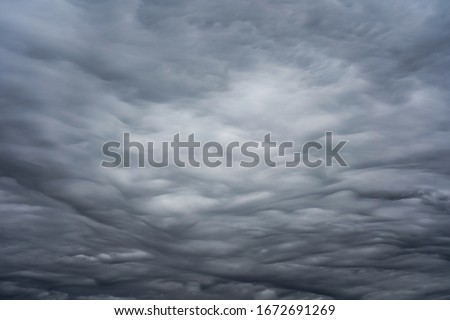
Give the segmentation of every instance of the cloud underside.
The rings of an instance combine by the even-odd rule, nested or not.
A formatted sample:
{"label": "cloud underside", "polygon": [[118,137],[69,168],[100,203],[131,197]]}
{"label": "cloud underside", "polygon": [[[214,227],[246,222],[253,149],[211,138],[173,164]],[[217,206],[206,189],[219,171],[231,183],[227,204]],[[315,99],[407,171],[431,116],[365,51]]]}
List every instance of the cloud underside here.
{"label": "cloud underside", "polygon": [[[356,1],[346,0],[296,1],[94,1],[7,0],[0,3],[0,297],[39,299],[199,299],[450,299],[450,158],[449,137],[450,3],[446,1]],[[205,168],[100,168],[102,143],[120,139],[125,131],[141,142],[169,140],[178,132],[184,137],[193,132],[203,141],[261,140],[268,131],[278,141],[304,142],[323,139],[325,131],[334,131],[336,138],[349,141],[342,153],[351,167],[345,168]]]}

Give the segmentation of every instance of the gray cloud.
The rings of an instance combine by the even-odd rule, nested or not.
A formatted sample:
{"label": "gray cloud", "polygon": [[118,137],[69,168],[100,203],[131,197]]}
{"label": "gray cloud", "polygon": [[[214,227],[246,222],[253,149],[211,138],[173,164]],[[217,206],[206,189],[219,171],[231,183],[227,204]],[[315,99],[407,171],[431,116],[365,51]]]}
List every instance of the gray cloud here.
{"label": "gray cloud", "polygon": [[[449,101],[450,14],[448,1],[283,1],[126,1],[14,1],[0,3],[0,240],[0,298],[65,299],[110,299],[119,298],[170,299],[192,298],[241,299],[449,299],[450,237],[449,131],[450,125]],[[102,143],[121,138],[123,131],[142,141],[170,139],[178,131],[185,137],[193,131],[203,141],[259,140],[270,130],[277,141],[290,140],[302,143],[310,139],[323,139],[324,131],[334,131],[338,138],[350,140],[344,152],[350,168],[221,168],[107,169],[100,167]]]}

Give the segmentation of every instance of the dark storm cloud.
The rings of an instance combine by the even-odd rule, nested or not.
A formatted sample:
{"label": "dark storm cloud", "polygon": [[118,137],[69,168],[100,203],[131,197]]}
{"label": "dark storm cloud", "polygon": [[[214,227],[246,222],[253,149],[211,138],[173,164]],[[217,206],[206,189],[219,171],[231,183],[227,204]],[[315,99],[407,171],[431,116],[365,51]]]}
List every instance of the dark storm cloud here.
{"label": "dark storm cloud", "polygon": [[[450,298],[450,243],[449,126],[449,102],[450,8],[448,1],[226,1],[15,1],[0,3],[0,221],[0,297],[7,298],[69,299],[158,298],[268,298],[298,299],[321,298],[374,299],[393,298]],[[279,168],[231,169],[223,168],[101,169],[101,144],[130,132],[137,141],[170,139],[178,131],[185,137],[193,131],[203,141],[259,140],[270,130],[277,141],[290,140],[302,143],[309,139],[322,139],[325,131],[335,131],[336,138],[350,140],[344,152],[350,168],[290,169]]]}

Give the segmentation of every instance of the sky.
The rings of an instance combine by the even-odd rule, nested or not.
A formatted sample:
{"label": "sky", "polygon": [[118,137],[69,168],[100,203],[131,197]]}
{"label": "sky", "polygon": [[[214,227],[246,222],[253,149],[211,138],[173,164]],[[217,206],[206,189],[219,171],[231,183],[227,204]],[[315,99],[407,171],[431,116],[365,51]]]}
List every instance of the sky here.
{"label": "sky", "polygon": [[[5,299],[450,299],[450,139],[450,2],[446,0],[281,0],[179,1],[1,0],[0,9],[0,298]],[[349,141],[342,151],[349,167],[205,168],[103,168],[101,148],[106,141],[120,140],[125,131],[138,141],[169,141],[177,133],[184,137],[193,132],[203,141],[260,141],[268,131],[277,141],[323,141],[325,131],[332,131],[337,139]]]}

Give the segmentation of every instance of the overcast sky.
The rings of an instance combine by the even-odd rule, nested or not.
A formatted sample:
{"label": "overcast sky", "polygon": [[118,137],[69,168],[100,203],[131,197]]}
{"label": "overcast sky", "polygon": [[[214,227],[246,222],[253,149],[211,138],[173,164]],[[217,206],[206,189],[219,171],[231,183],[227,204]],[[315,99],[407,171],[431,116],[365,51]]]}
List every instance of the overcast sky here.
{"label": "overcast sky", "polygon": [[[0,5],[0,297],[39,299],[79,298],[210,299],[441,299],[450,298],[450,91],[450,2],[446,0],[283,0],[177,1],[3,0]],[[125,131],[139,141],[168,140],[179,131],[183,138],[194,131],[200,140],[235,141],[260,140],[268,131],[276,141],[323,141],[324,131],[333,131],[337,139],[349,140],[343,152],[348,168],[221,168],[101,168],[101,145],[108,140],[120,140]]]}

